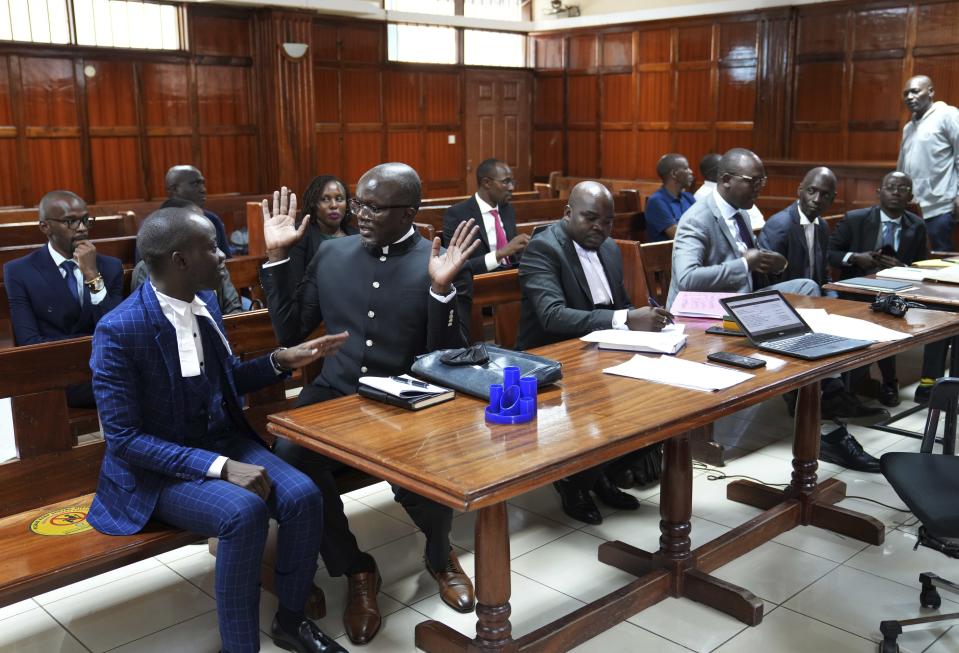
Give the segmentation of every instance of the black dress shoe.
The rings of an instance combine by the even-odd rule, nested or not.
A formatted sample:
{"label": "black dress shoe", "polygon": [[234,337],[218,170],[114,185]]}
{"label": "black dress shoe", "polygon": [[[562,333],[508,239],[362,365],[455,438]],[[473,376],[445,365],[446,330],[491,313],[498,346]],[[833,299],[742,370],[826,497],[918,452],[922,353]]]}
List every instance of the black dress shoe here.
{"label": "black dress shoe", "polygon": [[296,633],[289,633],[282,628],[275,617],[271,627],[271,638],[278,647],[299,653],[349,653],[345,649],[324,633],[312,622],[308,619],[304,619],[298,627]]}
{"label": "black dress shoe", "polygon": [[588,524],[599,525],[602,521],[602,516],[592,499],[588,491],[576,488],[568,481],[564,479],[553,484],[561,498],[564,513],[570,517]]}
{"label": "black dress shoe", "polygon": [[884,382],[880,385],[879,398],[879,402],[885,406],[892,407],[898,406],[900,403],[899,388],[897,381]]}
{"label": "black dress shoe", "polygon": [[622,510],[635,510],[639,508],[639,502],[634,496],[624,492],[616,487],[612,483],[605,473],[599,475],[599,477],[593,489],[597,497],[606,505],[610,507]]}
{"label": "black dress shoe", "polygon": [[828,442],[825,438],[821,439],[821,447],[819,459],[824,461],[842,466],[853,470],[872,473],[880,473],[879,460],[865,452],[860,443],[842,427],[842,435],[837,443]]}

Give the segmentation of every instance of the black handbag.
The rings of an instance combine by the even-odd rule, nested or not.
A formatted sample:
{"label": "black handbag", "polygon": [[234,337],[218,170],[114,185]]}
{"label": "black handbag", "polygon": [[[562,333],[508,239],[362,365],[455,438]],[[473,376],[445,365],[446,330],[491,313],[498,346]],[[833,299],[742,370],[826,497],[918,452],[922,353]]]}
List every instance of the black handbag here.
{"label": "black handbag", "polygon": [[488,359],[485,363],[463,364],[456,362],[448,364],[441,361],[444,357],[452,361],[460,361],[471,357],[475,359],[479,347],[475,346],[464,350],[439,350],[422,356],[416,359],[411,368],[412,374],[436,384],[452,388],[460,392],[484,399],[489,399],[489,385],[503,382],[503,369],[510,366],[520,367],[520,376],[535,376],[538,388],[548,385],[562,378],[562,364],[558,361],[522,352],[505,349],[490,345],[484,345]]}

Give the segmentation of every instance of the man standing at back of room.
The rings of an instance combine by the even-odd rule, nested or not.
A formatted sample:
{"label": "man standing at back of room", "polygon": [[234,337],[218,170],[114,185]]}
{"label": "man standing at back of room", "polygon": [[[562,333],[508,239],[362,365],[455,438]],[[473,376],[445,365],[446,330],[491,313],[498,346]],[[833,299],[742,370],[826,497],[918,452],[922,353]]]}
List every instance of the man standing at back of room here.
{"label": "man standing at back of room", "polygon": [[481,243],[469,261],[470,271],[475,275],[516,266],[530,238],[528,234],[517,234],[515,212],[510,203],[514,182],[511,169],[506,163],[495,159],[486,159],[476,169],[477,191],[471,198],[449,207],[443,215],[443,245],[448,245],[458,225],[472,219],[480,228],[478,237]]}
{"label": "man standing at back of room", "polygon": [[648,198],[645,210],[646,233],[649,242],[658,242],[672,239],[680,219],[687,209],[697,201],[688,191],[692,186],[694,178],[686,158],[680,154],[670,153],[662,156],[656,166],[657,174],[663,182],[663,186]]}
{"label": "man standing at back of room", "polygon": [[[909,79],[902,92],[904,102],[912,116],[904,127],[897,169],[911,177],[913,184],[912,193],[921,210],[932,251],[953,251],[955,247],[952,241],[952,223],[959,210],[959,115],[957,108],[942,101],[935,101],[935,90],[932,80],[923,74]],[[944,375],[948,342],[941,342],[927,346],[924,351],[920,385],[916,389],[915,400],[921,403],[927,401],[934,381]]]}
{"label": "man standing at back of room", "polygon": [[165,187],[168,198],[160,208],[195,206],[213,224],[216,234],[217,245],[227,258],[232,257],[232,252],[222,219],[215,213],[204,208],[206,201],[206,190],[205,179],[201,171],[192,165],[175,165],[168,169],[165,176]]}

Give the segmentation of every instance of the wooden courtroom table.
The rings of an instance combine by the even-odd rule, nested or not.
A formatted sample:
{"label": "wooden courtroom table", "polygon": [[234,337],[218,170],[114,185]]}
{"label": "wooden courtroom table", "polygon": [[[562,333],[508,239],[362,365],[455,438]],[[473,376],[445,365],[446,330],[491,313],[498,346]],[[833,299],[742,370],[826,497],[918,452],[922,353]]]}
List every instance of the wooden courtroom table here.
{"label": "wooden courtroom table", "polygon": [[[534,350],[563,362],[564,380],[540,391],[538,417],[532,422],[514,426],[485,424],[484,402],[467,396],[418,412],[406,411],[354,395],[269,416],[271,432],[456,509],[478,511],[475,529],[477,622],[475,639],[469,638],[436,621],[425,621],[416,628],[416,646],[431,653],[477,651],[561,651],[570,649],[668,596],[684,596],[732,615],[753,626],[762,620],[763,603],[747,590],[710,576],[712,571],[797,525],[814,525],[873,544],[883,543],[884,527],[877,519],[832,505],[845,497],[845,484],[832,478],[818,485],[816,473],[820,439],[819,380],[912,347],[959,333],[959,316],[937,311],[911,309],[904,320],[872,313],[865,304],[833,299],[789,296],[796,307],[821,307],[909,332],[913,337],[813,362],[790,358],[776,372],[760,368],[752,379],[721,392],[708,393],[604,374],[600,370],[630,359],[632,352],[601,351],[576,339]],[[506,500],[661,440],[665,441],[659,552],[647,553],[622,542],[607,542],[599,547],[599,559],[637,576],[636,580],[550,624],[513,640],[510,623],[510,563]],[[764,513],[692,551],[689,538],[692,500],[692,468],[688,431],[719,418],[799,387],[792,480],[785,491],[739,480],[728,485],[727,497],[764,509]],[[704,334],[711,321],[687,321],[688,345],[678,356],[703,363],[711,351],[755,352],[746,339]]]}

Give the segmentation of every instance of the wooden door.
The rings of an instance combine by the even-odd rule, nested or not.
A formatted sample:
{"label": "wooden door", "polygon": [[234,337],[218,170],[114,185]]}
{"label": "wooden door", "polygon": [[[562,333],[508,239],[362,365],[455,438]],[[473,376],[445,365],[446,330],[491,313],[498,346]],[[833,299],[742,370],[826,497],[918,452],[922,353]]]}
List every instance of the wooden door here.
{"label": "wooden door", "polygon": [[471,70],[466,73],[466,91],[465,126],[467,155],[466,184],[469,194],[476,191],[475,167],[484,159],[495,158],[505,161],[511,167],[516,184],[516,190],[529,190],[531,186],[530,96],[531,74],[527,71]]}

